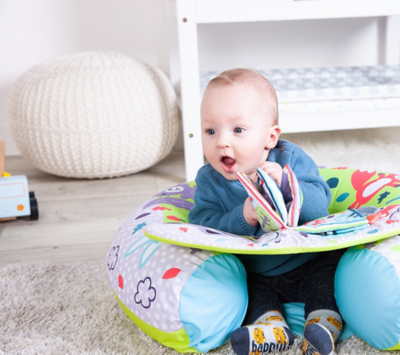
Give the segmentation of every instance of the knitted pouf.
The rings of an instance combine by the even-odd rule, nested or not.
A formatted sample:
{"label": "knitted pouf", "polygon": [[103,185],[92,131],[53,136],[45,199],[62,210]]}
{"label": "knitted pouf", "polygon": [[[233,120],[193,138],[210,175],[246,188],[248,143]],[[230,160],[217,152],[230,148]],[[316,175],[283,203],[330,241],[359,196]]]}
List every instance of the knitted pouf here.
{"label": "knitted pouf", "polygon": [[144,170],[164,158],[171,150],[176,142],[178,130],[178,109],[176,95],[168,79],[160,70],[129,56],[118,53],[84,52],[52,60],[34,67],[23,74],[13,85],[9,101],[10,125],[13,137],[22,155],[38,168],[49,173],[66,177],[83,178],[100,178],[120,176]]}

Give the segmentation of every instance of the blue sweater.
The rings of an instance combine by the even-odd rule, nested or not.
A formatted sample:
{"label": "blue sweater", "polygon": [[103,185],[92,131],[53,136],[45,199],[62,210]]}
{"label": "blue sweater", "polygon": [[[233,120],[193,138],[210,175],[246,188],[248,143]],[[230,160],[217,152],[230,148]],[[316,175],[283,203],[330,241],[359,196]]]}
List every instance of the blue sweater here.
{"label": "blue sweater", "polygon": [[[253,227],[246,222],[243,216],[243,204],[248,196],[246,191],[239,180],[228,181],[208,163],[199,169],[196,179],[197,188],[194,195],[194,206],[189,213],[189,219],[190,223],[201,225],[240,235],[260,235],[264,233],[259,225]],[[270,150],[267,161],[275,162],[282,166],[289,165],[296,175],[303,194],[303,202],[298,225],[328,215],[327,209],[330,202],[331,194],[328,185],[320,178],[318,169],[314,161],[298,146],[285,140],[278,140],[277,146]],[[317,256],[317,253],[302,253],[300,254],[278,255],[249,255],[241,254],[236,256],[242,261],[248,272],[254,272],[269,276],[282,274],[292,270]]]}

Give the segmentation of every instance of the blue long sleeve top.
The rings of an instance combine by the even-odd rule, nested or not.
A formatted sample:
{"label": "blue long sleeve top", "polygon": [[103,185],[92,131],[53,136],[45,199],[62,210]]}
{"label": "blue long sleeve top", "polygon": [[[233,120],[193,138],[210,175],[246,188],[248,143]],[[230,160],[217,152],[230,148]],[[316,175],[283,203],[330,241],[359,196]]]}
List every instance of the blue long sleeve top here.
{"label": "blue long sleeve top", "polygon": [[[201,225],[240,235],[254,235],[258,236],[264,234],[260,225],[252,226],[245,221],[243,214],[243,205],[248,196],[246,191],[239,180],[227,180],[208,163],[199,169],[196,179],[197,188],[194,195],[194,206],[189,213],[189,219],[190,223]],[[319,175],[318,169],[315,163],[300,147],[286,140],[278,140],[276,147],[270,150],[267,161],[275,162],[283,167],[287,164],[292,168],[298,180],[303,196],[303,202],[299,220],[299,225],[318,218],[328,215],[327,209],[330,203],[331,195],[329,187]],[[299,254],[277,255],[252,255],[240,254],[236,255],[243,263],[247,271],[270,276],[282,274],[292,270],[306,262],[316,257],[318,253],[301,253]]]}

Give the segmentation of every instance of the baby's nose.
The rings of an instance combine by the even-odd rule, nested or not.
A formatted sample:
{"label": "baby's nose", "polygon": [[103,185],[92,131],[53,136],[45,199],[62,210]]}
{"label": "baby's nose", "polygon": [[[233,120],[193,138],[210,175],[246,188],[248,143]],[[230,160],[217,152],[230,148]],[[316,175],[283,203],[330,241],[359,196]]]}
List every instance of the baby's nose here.
{"label": "baby's nose", "polygon": [[226,134],[221,134],[219,137],[217,144],[219,148],[223,148],[230,147],[231,143],[230,143],[229,139]]}
{"label": "baby's nose", "polygon": [[230,143],[228,139],[225,137],[220,137],[220,138],[217,143],[218,147],[222,148],[229,147],[230,147]]}

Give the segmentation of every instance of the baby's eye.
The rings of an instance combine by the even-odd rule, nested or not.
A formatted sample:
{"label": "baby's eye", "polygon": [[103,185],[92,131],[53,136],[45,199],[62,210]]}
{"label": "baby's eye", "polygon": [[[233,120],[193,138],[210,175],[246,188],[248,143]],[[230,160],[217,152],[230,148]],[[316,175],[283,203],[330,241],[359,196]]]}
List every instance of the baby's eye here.
{"label": "baby's eye", "polygon": [[237,127],[234,129],[234,133],[242,133],[243,131],[243,129],[239,127]]}
{"label": "baby's eye", "polygon": [[215,130],[211,129],[206,130],[206,133],[210,135],[214,135],[215,134]]}

